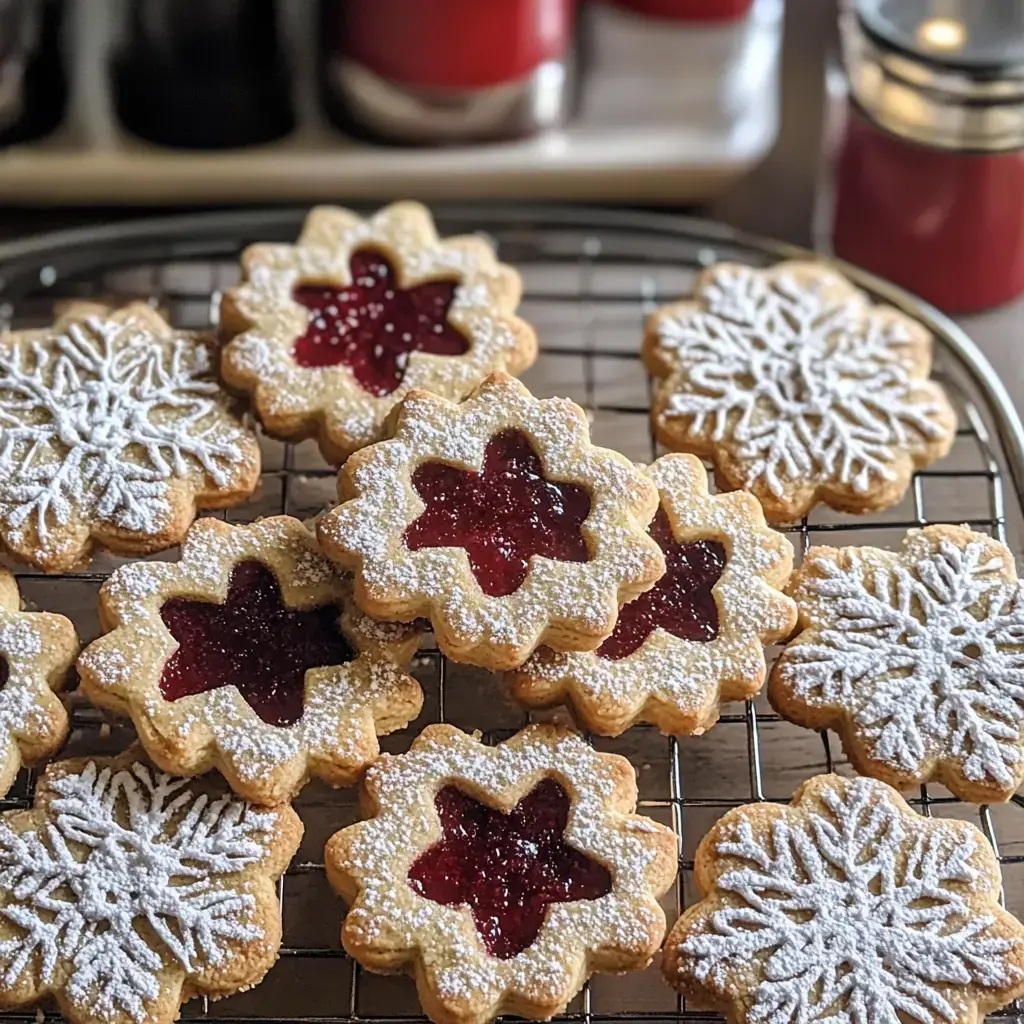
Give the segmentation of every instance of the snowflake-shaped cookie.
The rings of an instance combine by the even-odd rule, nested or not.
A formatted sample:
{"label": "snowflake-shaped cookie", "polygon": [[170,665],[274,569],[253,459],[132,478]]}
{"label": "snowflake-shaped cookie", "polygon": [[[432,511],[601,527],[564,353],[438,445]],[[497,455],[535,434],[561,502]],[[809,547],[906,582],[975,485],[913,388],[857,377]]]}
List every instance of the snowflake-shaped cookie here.
{"label": "snowflake-shaped cookie", "polygon": [[260,244],[249,247],[242,257],[243,283],[225,293],[221,314],[222,327],[231,340],[222,353],[222,374],[230,384],[251,394],[265,429],[288,440],[316,436],[325,459],[339,464],[354,451],[386,436],[385,419],[411,388],[424,388],[453,399],[461,399],[493,371],[523,372],[536,358],[536,338],[529,324],[515,316],[522,286],[516,270],[497,261],[490,245],[482,238],[468,236],[439,239],[428,209],[414,202],[391,204],[365,220],[346,208],[322,207],[311,210],[296,245]]}
{"label": "snowflake-shaped cookie", "polygon": [[414,626],[375,623],[353,608],[350,585],[317,550],[315,537],[297,520],[281,515],[240,527],[202,518],[188,531],[178,563],[140,562],[119,568],[100,589],[101,624],[109,631],[83,651],[78,663],[82,690],[94,704],[131,717],[148,754],[163,769],[187,776],[218,768],[236,792],[258,803],[271,804],[292,798],[311,775],[337,786],[352,784],[379,753],[378,736],[404,726],[419,714],[423,692],[403,667],[416,649],[420,633]]}
{"label": "snowflake-shaped cookie", "polygon": [[913,471],[947,454],[955,436],[956,417],[941,387],[928,379],[933,338],[923,325],[890,306],[876,305],[826,264],[792,261],[764,270],[723,262],[698,276],[693,300],[666,306],[651,316],[645,339],[643,356],[650,371],[662,380],[651,411],[657,437],[669,447],[712,458],[723,487],[749,489],[760,499],[770,522],[793,522],[821,502],[855,513],[889,507],[901,500]]}
{"label": "snowflake-shaped cookie", "polygon": [[[666,922],[657,897],[669,888],[676,871],[676,843],[672,830],[634,813],[637,795],[634,771],[625,757],[595,752],[581,738],[549,725],[533,725],[492,748],[446,724],[425,728],[406,755],[383,756],[363,778],[370,818],[336,833],[327,844],[325,858],[329,880],[351,905],[341,933],[345,949],[366,968],[387,973],[402,969],[414,974],[423,1009],[437,1024],[482,1024],[501,1012],[546,1020],[564,1008],[592,972],[643,969],[659,946]],[[502,928],[522,928],[521,916],[544,887],[555,888],[531,942],[514,954],[502,945]],[[566,900],[561,886],[549,886],[552,873],[572,860],[571,871],[593,879],[593,868],[605,877],[601,896]],[[501,886],[503,876],[516,892],[488,903],[487,892],[465,892],[465,899],[494,909],[481,918],[448,887],[455,878],[474,879],[481,886]],[[553,848],[546,830],[561,828],[559,863],[531,872],[532,864]],[[452,798],[472,815],[453,841],[443,821],[454,813]],[[481,840],[493,877],[480,877],[478,852],[460,846]],[[533,841],[508,839],[515,853],[501,850],[505,829],[532,832]],[[498,811],[502,820],[478,836],[472,814],[484,821]],[[431,869],[437,869],[438,890],[428,896]]]}
{"label": "snowflake-shaped cookie", "polygon": [[[393,438],[356,453],[343,467],[338,484],[343,504],[321,519],[317,527],[324,552],[355,573],[355,600],[366,613],[383,620],[408,621],[420,616],[430,618],[440,649],[455,660],[498,670],[517,667],[542,643],[559,650],[594,649],[612,631],[620,603],[648,589],[665,569],[661,551],[645,530],[658,505],[656,485],[621,454],[591,445],[586,414],[568,399],[535,399],[522,384],[503,374],[494,374],[460,405],[424,391],[411,392],[400,407]],[[452,540],[451,530],[433,546],[428,531],[419,530],[427,511],[423,494],[450,529],[465,527],[465,540]],[[537,554],[521,559],[512,590],[501,573],[510,571],[509,548],[519,541],[536,545]],[[565,558],[551,552],[554,526],[535,518],[543,511],[564,531]],[[486,592],[480,581],[486,567],[495,568],[496,586]],[[443,481],[454,476],[462,491],[451,490]],[[530,499],[522,506],[512,501],[528,490]],[[464,545],[481,543],[472,560]],[[484,473],[492,472],[487,487],[478,488]],[[512,454],[502,463],[505,441]]]}
{"label": "snowflake-shaped cookie", "polygon": [[199,507],[216,508],[237,504],[252,493],[259,478],[260,460],[256,438],[242,424],[216,380],[213,364],[216,343],[211,337],[172,328],[150,307],[139,303],[99,314],[94,303],[81,310],[73,304],[51,328],[13,332],[0,336],[0,539],[14,556],[52,572],[70,569],[87,556],[95,540],[122,554],[150,553],[178,543]]}
{"label": "snowflake-shaped cookie", "polygon": [[0,797],[8,792],[23,764],[29,764],[55,756],[68,735],[68,715],[57,693],[63,687],[78,650],[78,640],[73,624],[63,616],[51,613],[21,611],[19,592],[13,574],[0,567]]}
{"label": "snowflake-shaped cookie", "polygon": [[1008,800],[1024,779],[1024,603],[1010,550],[993,539],[963,527],[936,525],[908,532],[898,553],[871,548],[812,548],[789,588],[799,605],[800,632],[775,663],[769,686],[769,698],[782,715],[811,729],[835,728],[856,770],[904,789],[936,779],[964,799],[984,802]]}
{"label": "snowflake-shaped cookie", "polygon": [[[700,734],[716,722],[722,701],[751,699],[760,689],[766,673],[763,645],[788,637],[796,622],[795,604],[781,592],[792,570],[793,546],[779,534],[767,528],[758,502],[746,492],[709,495],[706,470],[696,456],[664,455],[646,470],[660,492],[661,508],[671,540],[662,544],[669,568],[653,589],[622,608],[613,635],[594,652],[557,653],[543,647],[507,678],[514,698],[531,706],[548,706],[568,701],[589,731],[616,736],[638,721],[650,721],[669,734]],[[702,554],[701,545],[712,545],[722,552],[724,565],[703,602],[695,599],[694,564]]]}
{"label": "snowflake-shaped cookie", "polygon": [[1024,992],[1024,926],[999,906],[1000,871],[994,853],[980,831],[964,821],[921,818],[895,792],[878,781],[822,775],[803,784],[789,807],[760,804],[730,810],[703,839],[696,854],[696,884],[705,897],[685,912],[668,935],[663,963],[666,976],[694,1005],[722,1010],[732,1024],[907,1024],[973,1024]]}
{"label": "snowflake-shaped cookie", "polygon": [[288,805],[261,811],[237,799],[214,779],[188,781],[158,772],[130,751],[117,759],[72,759],[50,765],[39,784],[32,809],[6,813],[0,821],[0,1007],[17,1008],[53,996],[67,1020],[80,1024],[135,1022],[139,1024],[169,1024],[178,1018],[182,1001],[202,995],[217,999],[257,984],[275,961],[282,936],[276,884],[298,846],[303,825]]}

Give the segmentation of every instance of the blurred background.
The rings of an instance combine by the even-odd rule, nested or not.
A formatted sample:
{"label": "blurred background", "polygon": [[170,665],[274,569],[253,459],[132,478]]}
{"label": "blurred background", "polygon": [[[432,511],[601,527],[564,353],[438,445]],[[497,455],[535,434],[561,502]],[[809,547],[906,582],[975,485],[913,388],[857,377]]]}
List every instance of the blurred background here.
{"label": "blurred background", "polygon": [[567,201],[694,212],[742,229],[828,250],[904,285],[965,321],[1009,384],[1018,384],[1012,342],[1024,324],[1024,37],[1024,0],[424,0],[0,0],[0,236],[178,208],[390,199]]}

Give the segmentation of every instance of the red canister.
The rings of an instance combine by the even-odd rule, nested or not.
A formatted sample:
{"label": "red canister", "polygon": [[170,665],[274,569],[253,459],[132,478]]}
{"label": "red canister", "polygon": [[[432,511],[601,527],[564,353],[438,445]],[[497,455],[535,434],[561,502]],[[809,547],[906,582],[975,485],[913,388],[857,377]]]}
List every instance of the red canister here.
{"label": "red canister", "polygon": [[967,312],[997,305],[1024,293],[1024,4],[1015,0],[857,0],[842,22],[844,57],[850,87],[849,110],[837,158],[834,245],[836,254],[904,286],[948,312]]}
{"label": "red canister", "polygon": [[327,86],[359,127],[382,138],[413,142],[464,141],[526,134],[561,122],[567,106],[568,78],[565,65],[571,46],[576,0],[345,0],[326,0],[327,32],[332,42],[328,62]]}
{"label": "red canister", "polygon": [[616,0],[618,5],[655,18],[679,21],[726,21],[738,18],[747,13],[752,5],[753,0]]}

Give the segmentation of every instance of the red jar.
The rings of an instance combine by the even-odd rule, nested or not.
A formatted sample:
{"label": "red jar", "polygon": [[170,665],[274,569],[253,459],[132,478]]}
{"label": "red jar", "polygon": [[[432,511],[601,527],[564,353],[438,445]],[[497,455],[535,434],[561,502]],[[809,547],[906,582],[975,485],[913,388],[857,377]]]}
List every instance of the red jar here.
{"label": "red jar", "polygon": [[374,134],[400,141],[457,141],[522,135],[562,122],[567,105],[568,78],[565,65],[572,43],[576,0],[335,0],[325,0],[326,28],[332,51],[328,58],[328,85],[358,124]]}
{"label": "red jar", "polygon": [[619,6],[625,7],[646,15],[662,19],[682,21],[723,21],[736,19],[747,13],[751,7],[753,0],[616,0]]}
{"label": "red jar", "polygon": [[844,57],[850,84],[850,106],[837,158],[833,248],[838,255],[902,285],[946,311],[967,312],[998,305],[1024,292],[1024,8],[1003,0],[859,0],[843,24]]}

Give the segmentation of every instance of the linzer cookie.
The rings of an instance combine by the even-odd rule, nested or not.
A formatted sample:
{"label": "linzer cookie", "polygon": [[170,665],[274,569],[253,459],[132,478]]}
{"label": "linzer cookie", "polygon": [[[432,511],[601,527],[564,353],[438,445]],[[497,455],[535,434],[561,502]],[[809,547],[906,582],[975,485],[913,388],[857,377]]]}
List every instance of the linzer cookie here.
{"label": "linzer cookie", "polygon": [[345,208],[323,207],[311,210],[296,245],[259,244],[249,247],[242,256],[243,283],[225,292],[220,323],[230,341],[223,350],[222,372],[227,383],[250,394],[266,430],[289,440],[316,436],[325,459],[339,464],[352,452],[385,436],[385,418],[411,388],[424,388],[453,399],[464,397],[492,371],[522,372],[537,356],[534,331],[515,315],[522,287],[516,270],[496,261],[491,245],[475,236],[438,239],[429,211],[415,202],[394,203],[365,220]]}
{"label": "linzer cookie", "polygon": [[1024,606],[1011,552],[991,538],[962,527],[935,525],[907,533],[899,553],[871,548],[812,548],[792,581],[791,592],[798,602],[800,632],[774,665],[769,687],[769,699],[782,715],[811,729],[835,728],[856,770],[902,788],[938,780],[963,799],[984,803],[1009,800],[1024,779]]}
{"label": "linzer cookie", "polygon": [[724,262],[704,272],[697,278],[694,299],[663,307],[650,318],[644,344],[645,363],[660,382],[651,410],[655,434],[667,447],[711,458],[722,489],[748,489],[758,497],[770,522],[794,522],[820,502],[845,511],[864,512],[890,507],[901,499],[914,472],[948,453],[955,435],[956,417],[940,385],[928,379],[933,338],[922,324],[889,306],[877,305],[824,263],[790,261],[765,270]]}
{"label": "linzer cookie", "polygon": [[661,505],[649,531],[665,555],[667,570],[652,589],[621,607],[614,632],[593,652],[559,653],[541,647],[523,667],[508,674],[512,696],[529,706],[547,706],[567,702],[589,731],[616,736],[638,721],[652,722],[667,734],[701,733],[717,721],[722,701],[751,699],[760,689],[766,673],[763,645],[786,638],[796,623],[795,604],[781,592],[792,570],[793,549],[787,539],[766,527],[762,510],[752,495],[742,492],[710,496],[706,471],[696,456],[667,454],[646,470],[659,489]]}
{"label": "linzer cookie", "polygon": [[45,612],[26,612],[21,610],[19,593],[13,574],[0,567],[0,797],[8,792],[22,766],[52,757],[60,750],[68,734],[68,715],[57,693],[63,688],[78,651],[78,640],[73,624],[63,616]]}
{"label": "linzer cookie", "polygon": [[821,775],[803,784],[789,807],[763,803],[736,808],[725,815],[702,840],[695,857],[695,881],[704,898],[686,910],[669,935],[662,964],[667,978],[686,998],[688,1007],[719,1010],[734,1024],[796,1024],[802,1022],[973,1024],[1024,993],[1024,926],[999,905],[1000,871],[994,852],[982,834],[968,822],[917,816],[896,792],[878,781]]}
{"label": "linzer cookie", "polygon": [[342,929],[343,946],[361,965],[384,974],[404,970],[414,975],[423,1009],[436,1024],[482,1024],[505,1012],[544,1021],[564,1009],[592,972],[639,970],[648,964],[664,936],[665,918],[657,898],[670,887],[676,871],[676,841],[671,829],[635,814],[637,794],[634,771],[625,757],[594,752],[581,738],[549,725],[532,725],[497,747],[488,747],[449,725],[425,728],[406,755],[382,757],[363,778],[368,819],[334,834],[324,851],[328,879],[351,905]]}
{"label": "linzer cookie", "polygon": [[141,303],[99,313],[93,304],[79,315],[74,304],[49,328],[0,334],[0,540],[15,557],[52,572],[70,569],[87,557],[95,540],[121,554],[142,554],[178,544],[199,509],[237,505],[252,493],[259,479],[260,457],[255,436],[243,426],[232,401],[218,386],[212,365],[216,344],[211,337],[170,327],[155,311]]}
{"label": "linzer cookie", "polygon": [[259,810],[236,799],[218,779],[186,780],[165,775],[130,751],[119,758],[84,758],[51,764],[36,787],[34,807],[3,814],[0,829],[0,1008],[21,1008],[52,996],[64,1017],[75,1024],[169,1024],[179,1018],[182,1002],[198,996],[218,999],[257,985],[276,960],[282,938],[276,883],[299,845],[303,825],[290,806]]}
{"label": "linzer cookie", "polygon": [[291,798],[311,774],[334,785],[350,785],[379,752],[377,736],[404,726],[419,713],[423,693],[404,667],[417,646],[419,632],[411,625],[374,623],[353,608],[349,584],[318,551],[314,536],[297,520],[283,516],[235,527],[210,519],[199,520],[188,532],[179,563],[141,562],[119,568],[100,590],[100,624],[109,632],[88,647],[78,662],[82,690],[95,705],[130,716],[148,753],[163,769],[191,776],[217,767],[239,795],[269,805]]}
{"label": "linzer cookie", "polygon": [[399,409],[393,438],[354,454],[340,472],[339,491],[343,504],[318,522],[324,552],[355,573],[355,600],[368,615],[393,622],[429,617],[441,650],[455,660],[498,670],[519,666],[541,642],[559,650],[594,649],[612,632],[620,603],[648,589],[665,569],[661,549],[645,532],[658,504],[656,485],[622,455],[591,445],[585,412],[567,399],[536,400],[522,384],[504,375],[493,375],[461,405],[420,390],[409,394]]}

